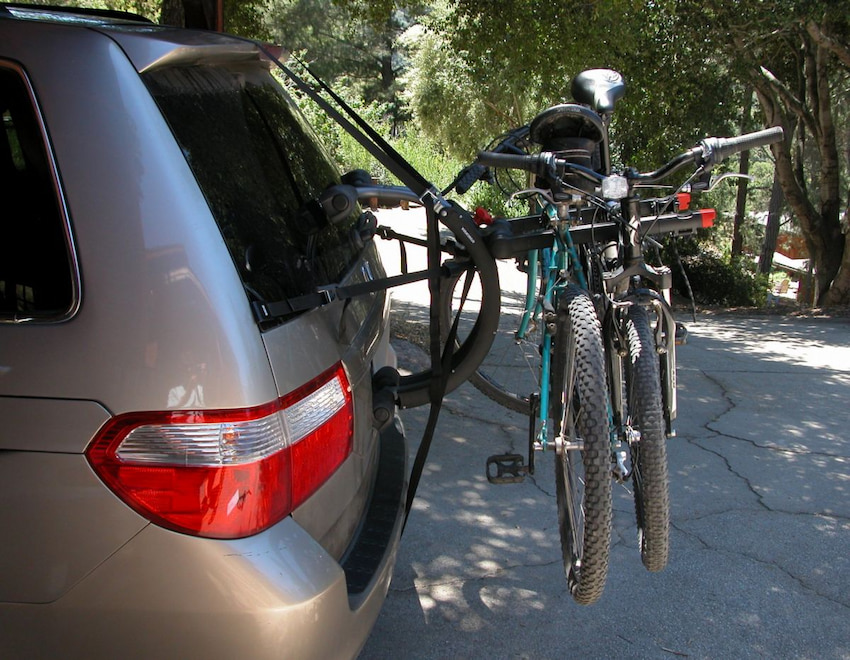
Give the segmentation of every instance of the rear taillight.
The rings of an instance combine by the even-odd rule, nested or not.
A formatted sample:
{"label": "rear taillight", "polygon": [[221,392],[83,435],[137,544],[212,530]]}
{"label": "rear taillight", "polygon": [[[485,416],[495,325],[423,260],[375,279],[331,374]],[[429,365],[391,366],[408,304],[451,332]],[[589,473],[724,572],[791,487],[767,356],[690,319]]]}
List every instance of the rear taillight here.
{"label": "rear taillight", "polygon": [[288,395],[265,405],[244,409],[146,412],[130,413],[114,417],[102,427],[85,453],[92,467],[111,490],[136,511],[158,525],[189,534],[213,538],[237,538],[259,533],[291,513],[332,475],[352,451],[353,407],[349,383],[341,363]]}

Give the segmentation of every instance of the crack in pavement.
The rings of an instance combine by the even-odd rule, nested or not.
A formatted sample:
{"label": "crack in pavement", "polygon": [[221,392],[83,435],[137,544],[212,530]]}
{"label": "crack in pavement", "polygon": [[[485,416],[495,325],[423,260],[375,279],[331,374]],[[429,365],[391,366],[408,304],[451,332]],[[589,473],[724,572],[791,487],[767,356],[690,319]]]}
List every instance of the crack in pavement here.
{"label": "crack in pavement", "polygon": [[706,551],[741,557],[764,566],[776,569],[782,573],[805,590],[824,600],[850,610],[850,603],[839,600],[807,583],[805,577],[797,575],[776,561],[764,559],[747,552],[713,546],[702,537],[699,533],[685,529],[671,522],[671,526],[681,533],[697,541]]}
{"label": "crack in pavement", "polygon": [[772,512],[803,516],[822,516],[846,521],[846,516],[832,512],[825,513],[812,511],[806,512],[775,508],[768,504],[765,497],[759,490],[750,478],[735,469],[729,460],[720,450],[705,446],[703,443],[720,438],[724,438],[746,443],[754,448],[773,453],[841,459],[846,458],[836,454],[806,450],[789,449],[773,445],[761,444],[747,438],[741,437],[719,430],[711,426],[725,415],[736,409],[737,405],[722,382],[703,370],[699,370],[706,380],[714,384],[727,404],[726,408],[711,419],[705,422],[702,427],[709,435],[690,438],[682,437],[690,445],[719,458],[726,467],[727,472],[733,475],[746,485],[747,490],[754,495],[759,506],[768,511]]}
{"label": "crack in pavement", "polygon": [[[699,370],[700,374],[720,391],[720,395],[727,405],[725,409],[717,414],[714,418],[706,421],[703,425],[704,430],[712,434],[712,437],[732,437],[710,426],[732,411],[736,409],[737,405],[722,382],[704,370]],[[704,446],[700,442],[700,438],[686,439],[689,444],[701,450],[714,455],[721,459],[725,465],[728,472],[736,477],[744,483],[749,491],[756,497],[758,504],[766,510],[773,511],[764,500],[764,496],[756,489],[750,479],[735,470],[726,456],[719,452]]]}
{"label": "crack in pavement", "polygon": [[764,500],[764,496],[758,491],[749,478],[735,470],[728,459],[720,452],[701,445],[699,439],[688,439],[687,443],[715,456],[722,460],[728,472],[733,475],[746,485],[747,489],[755,496],[759,505],[767,511],[777,511],[769,506]]}
{"label": "crack in pavement", "polygon": [[[843,459],[848,458],[841,454],[803,449],[796,447],[784,447],[774,444],[763,444],[746,437],[740,436],[714,428],[712,425],[737,407],[737,405],[728,392],[725,386],[721,381],[704,370],[698,370],[701,375],[715,385],[720,391],[727,404],[727,408],[705,423],[703,428],[717,435],[748,443],[755,448],[797,455]],[[727,370],[721,373],[729,373]]]}

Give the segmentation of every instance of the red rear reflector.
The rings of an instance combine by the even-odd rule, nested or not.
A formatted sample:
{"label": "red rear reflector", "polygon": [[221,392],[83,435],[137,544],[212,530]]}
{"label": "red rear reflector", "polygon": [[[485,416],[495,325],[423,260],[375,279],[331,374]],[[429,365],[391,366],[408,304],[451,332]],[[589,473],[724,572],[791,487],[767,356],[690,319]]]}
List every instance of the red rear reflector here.
{"label": "red rear reflector", "polygon": [[697,211],[701,218],[701,228],[707,228],[713,226],[714,220],[716,216],[716,212],[715,209],[704,209]]}
{"label": "red rear reflector", "polygon": [[476,207],[473,216],[475,223],[480,226],[483,225],[490,225],[493,223],[494,219],[491,213],[486,209],[482,207]]}
{"label": "red rear reflector", "polygon": [[142,412],[115,416],[102,427],[85,453],[93,469],[112,491],[139,514],[157,524],[176,531],[211,538],[237,538],[255,534],[275,524],[299,506],[335,472],[352,451],[353,406],[349,383],[341,363],[297,390],[269,404],[245,409]]}
{"label": "red rear reflector", "polygon": [[688,209],[690,205],[691,201],[691,193],[677,193],[678,209],[679,211],[683,211]]}

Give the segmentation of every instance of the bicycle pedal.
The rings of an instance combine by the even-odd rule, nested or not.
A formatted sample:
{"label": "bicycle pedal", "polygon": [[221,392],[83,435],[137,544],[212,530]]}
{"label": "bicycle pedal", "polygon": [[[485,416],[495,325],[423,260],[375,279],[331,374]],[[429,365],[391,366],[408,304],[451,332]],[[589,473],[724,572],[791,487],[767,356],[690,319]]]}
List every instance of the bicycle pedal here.
{"label": "bicycle pedal", "polygon": [[[529,467],[525,465],[523,456],[519,454],[504,454],[489,456],[486,463],[486,475],[489,482],[493,484],[498,484],[521,483],[529,471]],[[496,471],[491,470],[492,465]]]}

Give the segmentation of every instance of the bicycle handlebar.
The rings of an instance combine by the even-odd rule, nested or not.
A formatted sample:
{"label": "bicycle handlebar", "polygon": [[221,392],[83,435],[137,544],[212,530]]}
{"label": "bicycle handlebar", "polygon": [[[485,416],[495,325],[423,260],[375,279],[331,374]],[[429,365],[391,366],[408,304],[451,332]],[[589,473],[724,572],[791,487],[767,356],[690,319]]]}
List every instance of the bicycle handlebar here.
{"label": "bicycle handlebar", "polygon": [[781,126],[763,130],[730,138],[707,138],[700,143],[702,150],[702,157],[705,165],[710,167],[737,153],[781,141],[785,135]]}
{"label": "bicycle handlebar", "polygon": [[519,169],[528,171],[539,176],[545,176],[556,166],[559,159],[551,152],[543,152],[533,155],[500,153],[487,151],[482,151],[477,154],[477,163],[489,167],[508,169]]}
{"label": "bicycle handlebar", "polygon": [[[699,145],[677,156],[654,172],[642,173],[631,171],[626,171],[626,178],[632,181],[647,182],[656,182],[665,178],[686,165],[692,165],[710,169],[730,156],[743,151],[774,143],[783,139],[784,133],[782,127],[775,127],[731,138],[710,137],[701,141]],[[553,152],[543,152],[532,155],[509,154],[487,151],[483,151],[478,154],[476,161],[480,165],[497,168],[525,170],[542,177],[552,177],[560,172],[573,172],[591,180],[602,181],[603,175],[558,157]]]}

